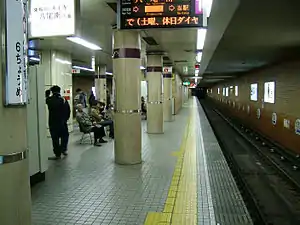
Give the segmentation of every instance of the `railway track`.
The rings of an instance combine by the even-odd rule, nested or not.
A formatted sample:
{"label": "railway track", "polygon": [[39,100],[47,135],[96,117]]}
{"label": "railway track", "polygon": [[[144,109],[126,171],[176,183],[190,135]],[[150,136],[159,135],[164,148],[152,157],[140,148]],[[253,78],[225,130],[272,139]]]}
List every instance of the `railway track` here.
{"label": "railway track", "polygon": [[201,103],[214,131],[242,194],[253,220],[254,224],[283,225],[293,225],[300,224],[300,186],[298,157],[294,157],[285,153],[277,146],[272,145],[268,140],[234,120],[230,119],[223,115],[221,111],[217,110],[212,102],[205,100],[200,100]]}

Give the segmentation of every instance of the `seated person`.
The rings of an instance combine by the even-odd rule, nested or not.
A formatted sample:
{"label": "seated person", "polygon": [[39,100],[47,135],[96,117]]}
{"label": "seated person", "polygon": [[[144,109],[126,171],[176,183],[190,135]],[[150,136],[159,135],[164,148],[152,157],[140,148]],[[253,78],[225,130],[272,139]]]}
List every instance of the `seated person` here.
{"label": "seated person", "polygon": [[112,138],[114,138],[114,125],[113,121],[105,118],[104,107],[102,102],[102,104],[99,102],[94,102],[91,109],[91,114],[92,120],[96,122],[96,123],[101,125],[102,126],[108,126],[110,129],[109,137]]}
{"label": "seated person", "polygon": [[101,146],[100,143],[106,143],[106,141],[102,139],[105,135],[104,127],[98,127],[97,128],[96,123],[93,123],[87,113],[84,112],[82,104],[78,104],[77,107],[76,119],[82,128],[84,132],[93,132],[94,134],[94,145],[97,146]]}

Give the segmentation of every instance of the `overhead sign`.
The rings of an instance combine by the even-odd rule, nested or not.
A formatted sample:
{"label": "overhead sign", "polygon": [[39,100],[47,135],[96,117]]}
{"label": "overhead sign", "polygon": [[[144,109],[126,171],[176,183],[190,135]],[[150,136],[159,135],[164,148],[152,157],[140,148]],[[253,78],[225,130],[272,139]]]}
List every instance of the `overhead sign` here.
{"label": "overhead sign", "polygon": [[188,81],[186,81],[184,82],[183,83],[184,86],[189,86],[190,84],[190,82]]}
{"label": "overhead sign", "polygon": [[30,35],[32,38],[41,37],[66,36],[75,35],[75,0],[31,0],[30,7]]}
{"label": "overhead sign", "polygon": [[195,27],[199,27],[203,26],[203,19],[202,0],[121,0],[119,2],[118,21],[118,25],[120,29],[126,29],[161,28],[172,28]]}
{"label": "overhead sign", "polygon": [[25,104],[27,101],[27,65],[28,61],[27,56],[28,52],[27,41],[27,0],[6,0],[6,82],[6,88],[5,92],[6,100],[5,104],[10,105],[14,105]]}

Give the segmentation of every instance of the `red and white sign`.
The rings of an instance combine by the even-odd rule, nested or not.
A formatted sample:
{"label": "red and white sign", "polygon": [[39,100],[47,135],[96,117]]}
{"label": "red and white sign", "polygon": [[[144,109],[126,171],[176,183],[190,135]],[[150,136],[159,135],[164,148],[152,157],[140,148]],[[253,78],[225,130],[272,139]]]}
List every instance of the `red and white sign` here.
{"label": "red and white sign", "polygon": [[80,69],[72,69],[72,74],[79,74],[80,73]]}
{"label": "red and white sign", "polygon": [[166,74],[171,74],[172,72],[172,67],[163,67],[163,73]]}

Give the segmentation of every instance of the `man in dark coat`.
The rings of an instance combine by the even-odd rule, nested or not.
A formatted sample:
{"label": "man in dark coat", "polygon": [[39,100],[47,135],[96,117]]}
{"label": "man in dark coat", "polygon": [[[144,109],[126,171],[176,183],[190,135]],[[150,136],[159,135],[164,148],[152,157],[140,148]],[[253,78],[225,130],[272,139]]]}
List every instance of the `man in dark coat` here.
{"label": "man in dark coat", "polygon": [[61,90],[60,87],[55,85],[49,90],[53,93],[51,97],[48,89],[46,92],[46,103],[48,107],[49,113],[49,127],[52,140],[53,147],[53,151],[55,155],[54,157],[49,157],[49,160],[56,160],[61,158],[61,154],[67,156],[67,148],[69,136],[68,127],[67,122],[70,117],[70,107],[68,101],[61,96],[60,93]]}

